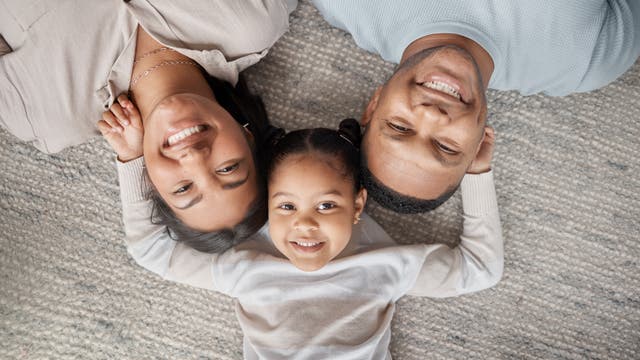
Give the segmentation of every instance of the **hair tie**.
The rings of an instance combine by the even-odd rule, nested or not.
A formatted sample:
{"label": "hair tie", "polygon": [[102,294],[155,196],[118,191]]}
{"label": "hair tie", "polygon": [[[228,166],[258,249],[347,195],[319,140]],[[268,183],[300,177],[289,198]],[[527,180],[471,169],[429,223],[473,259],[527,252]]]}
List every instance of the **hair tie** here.
{"label": "hair tie", "polygon": [[338,132],[339,136],[348,142],[359,151],[360,144],[361,134],[360,126],[356,120],[352,118],[348,118],[341,121],[338,127]]}
{"label": "hair tie", "polygon": [[351,145],[355,147],[354,143],[346,136],[340,131],[337,132],[339,132],[339,136],[343,139],[350,143]]}

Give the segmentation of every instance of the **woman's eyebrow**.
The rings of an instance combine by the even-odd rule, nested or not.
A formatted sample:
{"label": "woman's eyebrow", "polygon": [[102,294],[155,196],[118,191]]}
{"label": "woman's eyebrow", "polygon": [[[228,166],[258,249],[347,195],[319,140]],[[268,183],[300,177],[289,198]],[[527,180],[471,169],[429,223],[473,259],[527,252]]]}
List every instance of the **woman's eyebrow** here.
{"label": "woman's eyebrow", "polygon": [[176,206],[174,205],[177,209],[184,210],[189,208],[195,205],[201,201],[203,197],[203,196],[201,193],[200,195],[191,200],[190,202],[183,206]]}
{"label": "woman's eyebrow", "polygon": [[244,179],[234,182],[226,184],[225,183],[222,187],[223,190],[229,190],[237,188],[246,183],[250,175],[249,171]]}

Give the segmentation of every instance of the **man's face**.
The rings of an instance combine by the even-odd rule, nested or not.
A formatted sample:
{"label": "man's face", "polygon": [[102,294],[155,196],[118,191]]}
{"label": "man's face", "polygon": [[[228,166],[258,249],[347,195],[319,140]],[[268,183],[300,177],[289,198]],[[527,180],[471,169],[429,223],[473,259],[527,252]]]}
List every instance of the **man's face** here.
{"label": "man's face", "polygon": [[376,91],[362,119],[362,124],[366,126],[362,146],[370,172],[386,186],[402,194],[422,199],[436,199],[446,191],[458,184],[476,155],[483,137],[486,118],[486,100],[480,74],[474,61],[466,51],[453,45],[424,50],[407,59],[385,85]]}

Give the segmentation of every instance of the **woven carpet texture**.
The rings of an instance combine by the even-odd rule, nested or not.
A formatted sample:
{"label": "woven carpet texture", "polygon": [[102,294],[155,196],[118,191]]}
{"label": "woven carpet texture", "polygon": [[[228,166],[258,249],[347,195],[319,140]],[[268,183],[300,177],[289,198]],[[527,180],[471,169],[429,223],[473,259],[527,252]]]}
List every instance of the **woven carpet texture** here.
{"label": "woven carpet texture", "polygon": [[[496,128],[497,142],[493,164],[505,242],[505,268],[503,280],[493,289],[452,299],[401,298],[393,323],[391,353],[397,359],[640,359],[640,94],[640,62],[636,65],[611,85],[597,91],[557,98],[540,95],[524,97],[515,92],[489,92],[489,124]],[[99,137],[54,155],[46,155],[0,130],[0,359],[242,359],[242,334],[234,314],[233,301],[226,296],[164,281],[136,265],[125,250],[114,156],[105,141]],[[336,126],[343,117],[359,117],[371,93],[392,73],[394,65],[358,48],[349,35],[328,25],[308,2],[303,1],[292,15],[290,31],[276,44],[264,61],[245,72],[250,86],[263,96],[273,122],[288,129],[321,126]],[[458,193],[447,204],[429,214],[405,216],[394,214],[371,202],[366,210],[400,243],[439,242],[454,244],[461,230],[461,205]]]}

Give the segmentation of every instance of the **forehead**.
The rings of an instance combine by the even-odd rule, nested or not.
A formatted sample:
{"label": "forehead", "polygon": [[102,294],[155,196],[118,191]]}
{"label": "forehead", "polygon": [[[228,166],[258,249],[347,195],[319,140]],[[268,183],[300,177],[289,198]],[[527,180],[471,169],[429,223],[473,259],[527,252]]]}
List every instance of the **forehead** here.
{"label": "forehead", "polygon": [[279,189],[289,189],[289,191],[295,190],[304,193],[311,193],[310,189],[316,189],[345,186],[352,186],[354,180],[346,175],[344,165],[337,159],[330,155],[308,152],[310,153],[291,155],[280,161],[273,170],[269,182],[269,188],[270,192],[274,191],[276,187]]}

